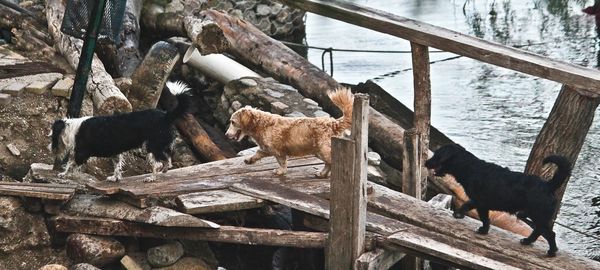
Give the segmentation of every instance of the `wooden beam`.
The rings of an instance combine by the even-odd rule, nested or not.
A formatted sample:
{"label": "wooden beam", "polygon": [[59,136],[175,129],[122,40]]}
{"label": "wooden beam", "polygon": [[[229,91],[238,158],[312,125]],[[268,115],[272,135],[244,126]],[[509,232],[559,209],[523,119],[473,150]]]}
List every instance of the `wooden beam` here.
{"label": "wooden beam", "polygon": [[[430,134],[431,112],[431,90],[430,75],[429,52],[428,47],[417,43],[411,42],[413,72],[414,92],[414,127],[420,136],[419,149],[421,169],[423,171],[423,166],[428,157]],[[422,173],[419,180],[421,183],[421,199],[425,199],[427,192],[427,173]]]}
{"label": "wooden beam", "polygon": [[65,201],[69,199],[74,195],[76,188],[74,185],[48,184],[44,183],[31,183],[9,182],[0,182],[0,195],[20,196],[27,197],[55,200]]}
{"label": "wooden beam", "polygon": [[212,190],[214,191],[193,192],[195,193],[184,194],[177,197],[176,201],[178,206],[184,213],[191,214],[213,213],[220,212],[232,211],[249,209],[261,207],[267,204],[263,200],[248,196],[235,192],[227,190]]}
{"label": "wooden beam", "polygon": [[548,59],[547,57],[516,48],[506,46],[495,42],[474,37],[454,31],[422,22],[399,16],[383,11],[355,4],[350,2],[337,0],[277,0],[284,4],[310,12],[356,25],[411,41],[425,46],[437,48],[441,50],[451,52],[502,67],[585,89],[585,95],[600,95],[600,74],[597,70],[556,60]]}
{"label": "wooden beam", "polygon": [[105,197],[90,195],[79,195],[74,198],[66,205],[64,210],[70,213],[81,215],[87,215],[99,217],[120,219],[125,220],[144,223],[166,227],[188,227],[213,228],[219,228],[219,225],[213,222],[205,220],[167,208],[159,206],[155,206],[144,209],[140,209],[131,205]]}
{"label": "wooden beam", "polygon": [[197,241],[208,241],[252,245],[285,246],[303,248],[323,248],[327,240],[327,234],[316,232],[304,232],[283,230],[250,228],[230,226],[222,226],[217,229],[196,228],[164,227],[127,221],[113,219],[59,215],[51,219],[51,223],[57,231],[61,232],[80,233],[100,235],[156,238],[167,239],[185,239]]}

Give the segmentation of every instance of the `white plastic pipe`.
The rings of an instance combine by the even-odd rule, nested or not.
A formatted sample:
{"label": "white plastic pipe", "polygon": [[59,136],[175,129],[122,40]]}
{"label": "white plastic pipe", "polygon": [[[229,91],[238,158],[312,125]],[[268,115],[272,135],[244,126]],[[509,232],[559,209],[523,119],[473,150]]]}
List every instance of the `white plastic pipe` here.
{"label": "white plastic pipe", "polygon": [[190,46],[183,57],[183,63],[187,64],[199,70],[207,76],[218,81],[224,85],[230,81],[245,77],[256,77],[261,78],[260,75],[228,57],[222,54],[217,54],[201,55],[194,46]]}

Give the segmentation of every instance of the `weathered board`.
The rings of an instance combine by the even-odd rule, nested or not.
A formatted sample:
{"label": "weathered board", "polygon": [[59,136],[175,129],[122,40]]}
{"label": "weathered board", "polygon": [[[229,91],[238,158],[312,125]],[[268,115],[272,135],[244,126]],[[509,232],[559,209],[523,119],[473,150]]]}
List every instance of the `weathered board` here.
{"label": "weathered board", "polygon": [[178,196],[176,200],[180,210],[185,213],[192,214],[211,213],[232,211],[256,208],[266,205],[266,204],[263,200],[228,190],[214,190],[212,191],[207,191],[191,193]]}
{"label": "weathered board", "polygon": [[371,270],[388,269],[395,264],[405,256],[405,254],[394,250],[389,250],[378,248],[372,251],[363,253],[357,260],[356,266],[355,270]]}
{"label": "weathered board", "polygon": [[167,208],[159,206],[155,206],[144,209],[140,209],[123,202],[109,198],[91,195],[78,195],[71,200],[64,208],[65,212],[81,215],[85,215],[108,218],[112,218],[137,222],[167,227],[189,227],[212,228],[219,228],[219,225],[213,222],[205,220]]}
{"label": "weathered board", "polygon": [[32,183],[10,182],[0,182],[0,195],[21,196],[25,197],[40,198],[44,199],[66,201],[72,197],[76,190],[76,186],[72,185],[53,184],[41,183]]}
{"label": "weathered board", "polygon": [[287,246],[291,247],[308,248],[320,248],[324,247],[327,240],[327,233],[294,231],[270,229],[263,229],[229,226],[221,226],[217,229],[197,228],[165,227],[114,219],[87,217],[78,217],[63,215],[52,217],[51,222],[56,231],[63,232],[118,236],[143,237],[169,239],[181,239],[211,241],[251,245]]}

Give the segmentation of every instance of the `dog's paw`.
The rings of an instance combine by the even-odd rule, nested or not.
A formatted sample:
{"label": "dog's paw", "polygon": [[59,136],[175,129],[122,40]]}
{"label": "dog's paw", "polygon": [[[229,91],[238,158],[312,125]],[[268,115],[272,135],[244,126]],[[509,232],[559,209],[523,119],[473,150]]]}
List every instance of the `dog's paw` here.
{"label": "dog's paw", "polygon": [[284,169],[279,168],[277,169],[276,169],[272,172],[276,175],[281,176],[286,174],[286,170]]}
{"label": "dog's paw", "polygon": [[481,226],[481,228],[480,226],[476,232],[479,234],[485,235],[488,234],[489,230],[489,227],[485,227]]}
{"label": "dog's paw", "polygon": [[147,183],[154,182],[156,179],[157,178],[153,176],[149,176],[145,178],[144,179],[143,181]]}
{"label": "dog's paw", "polygon": [[465,217],[465,214],[458,212],[453,212],[453,217],[457,219],[461,219]]}
{"label": "dog's paw", "polygon": [[113,182],[119,182],[121,178],[122,177],[120,177],[113,175],[114,176],[110,176],[106,178],[106,181]]}
{"label": "dog's paw", "polygon": [[557,250],[548,250],[546,254],[548,257],[556,257],[556,254]]}
{"label": "dog's paw", "polygon": [[328,172],[319,171],[321,172],[317,172],[315,175],[316,177],[321,178],[326,178],[330,175],[329,174]]}
{"label": "dog's paw", "polygon": [[247,164],[254,164],[255,162],[256,161],[251,158],[246,158],[245,160],[244,158],[244,163]]}
{"label": "dog's paw", "polygon": [[520,244],[523,245],[530,245],[534,242],[532,241],[527,238],[523,238],[520,240]]}
{"label": "dog's paw", "polygon": [[67,173],[65,172],[60,172],[62,173],[58,173],[58,177],[61,178],[65,178],[67,175]]}

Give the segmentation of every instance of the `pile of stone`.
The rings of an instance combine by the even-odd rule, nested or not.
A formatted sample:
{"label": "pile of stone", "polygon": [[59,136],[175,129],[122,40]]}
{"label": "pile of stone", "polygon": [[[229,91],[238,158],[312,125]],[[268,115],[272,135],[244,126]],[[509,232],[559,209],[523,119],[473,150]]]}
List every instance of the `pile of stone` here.
{"label": "pile of stone", "polygon": [[270,36],[286,36],[291,35],[297,31],[304,31],[304,18],[305,12],[285,6],[278,2],[265,0],[248,0],[242,1],[226,0],[220,1],[209,1],[209,6],[219,10],[225,11],[232,15],[243,19],[250,22],[266,34]]}

